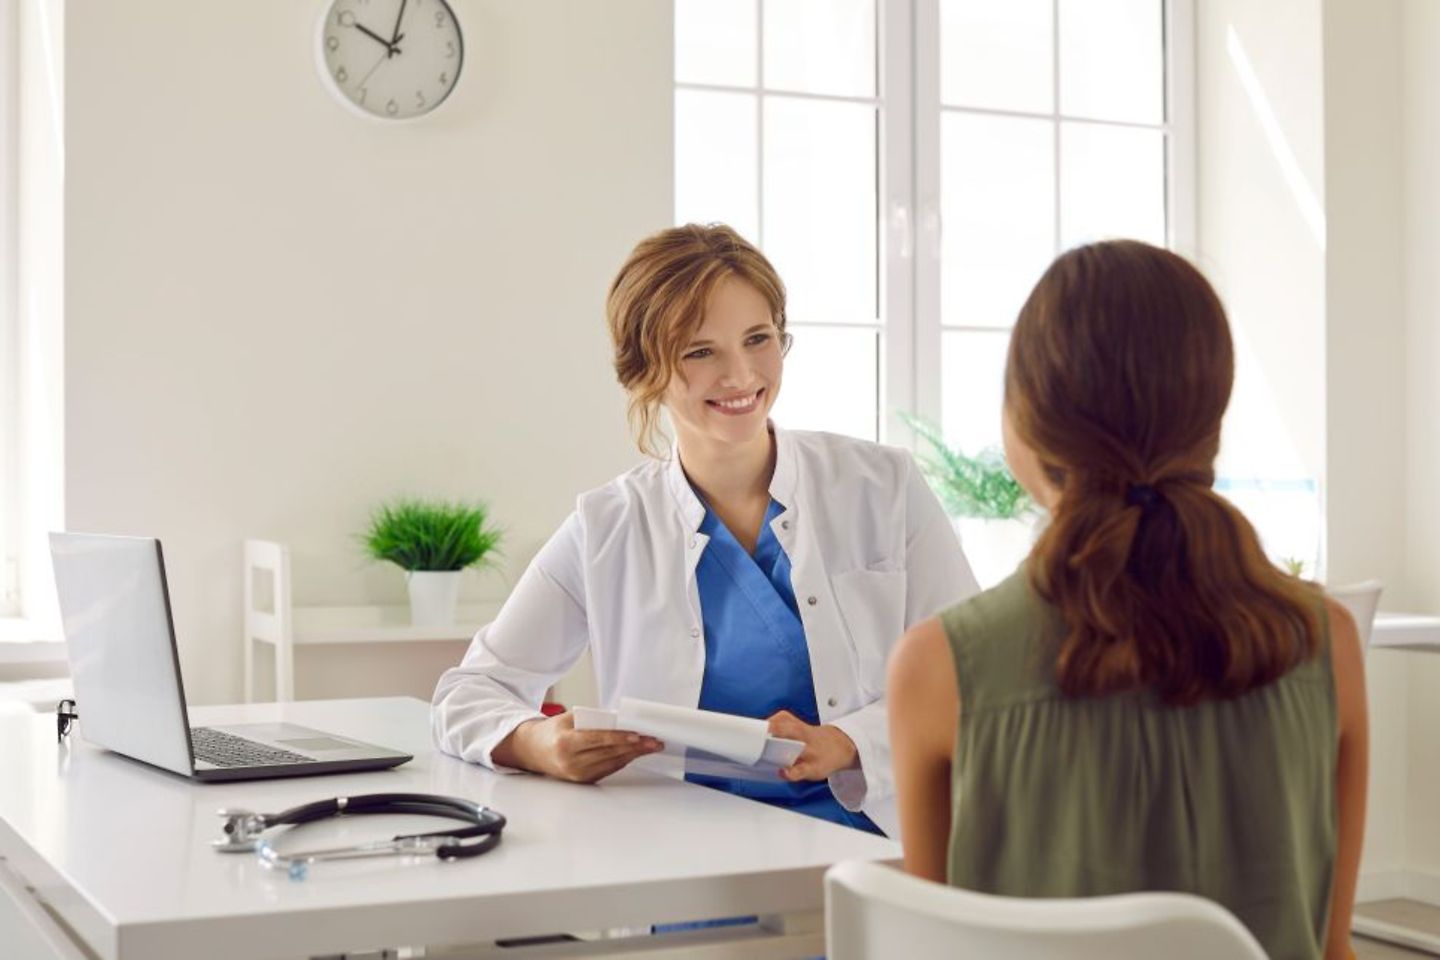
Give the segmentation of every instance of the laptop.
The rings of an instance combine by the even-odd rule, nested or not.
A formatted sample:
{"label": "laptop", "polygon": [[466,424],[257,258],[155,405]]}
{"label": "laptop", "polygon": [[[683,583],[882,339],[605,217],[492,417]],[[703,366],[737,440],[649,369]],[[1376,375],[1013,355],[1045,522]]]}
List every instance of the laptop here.
{"label": "laptop", "polygon": [[199,781],[229,781],[348,772],[394,767],[413,758],[408,754],[289,723],[241,724],[193,728],[189,725],[161,545],[158,539],[72,533],[50,533],[50,545],[82,736],[91,744]]}

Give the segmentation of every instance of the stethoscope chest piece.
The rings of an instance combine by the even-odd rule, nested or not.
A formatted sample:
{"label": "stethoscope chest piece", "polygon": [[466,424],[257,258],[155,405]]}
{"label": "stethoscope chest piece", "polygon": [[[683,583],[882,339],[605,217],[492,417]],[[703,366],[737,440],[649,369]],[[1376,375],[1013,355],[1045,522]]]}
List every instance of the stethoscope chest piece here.
{"label": "stethoscope chest piece", "polygon": [[246,810],[228,808],[219,810],[217,814],[226,820],[222,829],[225,836],[210,843],[213,848],[221,852],[251,852],[256,849],[262,832],[267,828],[266,817]]}
{"label": "stethoscope chest piece", "polygon": [[[261,814],[241,809],[223,809],[217,812],[224,820],[223,837],[212,842],[212,848],[225,853],[254,852],[265,868],[285,870],[294,881],[306,878],[310,864],[322,861],[393,855],[432,855],[442,860],[470,859],[498,846],[506,821],[503,814],[468,800],[434,795],[393,793],[333,798],[299,806],[276,814]],[[449,831],[402,835],[375,841],[344,846],[287,853],[279,852],[262,833],[275,826],[297,826],[340,815],[367,815],[396,814],[434,816],[461,821],[466,825]]]}

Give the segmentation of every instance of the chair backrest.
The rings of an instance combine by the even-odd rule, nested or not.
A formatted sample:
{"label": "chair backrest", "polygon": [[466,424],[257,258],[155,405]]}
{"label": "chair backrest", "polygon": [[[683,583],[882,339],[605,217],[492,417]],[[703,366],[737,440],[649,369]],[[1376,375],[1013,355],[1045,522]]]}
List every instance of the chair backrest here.
{"label": "chair backrest", "polygon": [[1182,893],[1142,893],[1079,899],[1027,899],[992,896],[935,884],[876,863],[849,861],[834,866],[825,875],[827,956],[832,960],[930,960],[980,956],[992,960],[1114,960],[1122,958],[1163,958],[1167,960],[1266,960],[1264,951],[1245,927],[1229,912],[1212,901]]}
{"label": "chair backrest", "polygon": [[1353,584],[1326,588],[1328,594],[1346,607],[1354,618],[1363,648],[1368,649],[1376,613],[1384,584],[1378,580],[1369,580]]}
{"label": "chair backrest", "polygon": [[255,696],[254,683],[253,644],[257,640],[273,644],[276,661],[275,700],[286,701],[294,699],[293,658],[293,631],[289,549],[284,544],[259,540],[245,540],[244,545],[244,680],[246,702],[252,702]]}

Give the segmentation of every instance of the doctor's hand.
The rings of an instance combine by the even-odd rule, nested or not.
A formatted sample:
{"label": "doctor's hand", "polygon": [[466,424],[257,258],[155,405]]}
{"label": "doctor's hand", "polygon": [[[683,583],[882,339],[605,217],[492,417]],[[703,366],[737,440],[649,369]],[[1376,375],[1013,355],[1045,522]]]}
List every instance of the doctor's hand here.
{"label": "doctor's hand", "polygon": [[571,782],[593,783],[619,770],[640,757],[663,750],[664,745],[660,741],[628,731],[604,730],[575,730],[573,713],[566,712],[550,718],[525,721],[491,753],[495,762],[528,770]]}
{"label": "doctor's hand", "polygon": [[806,747],[799,758],[790,766],[781,770],[780,775],[787,781],[823,780],[835,772],[859,766],[858,751],[850,737],[837,727],[829,725],[814,726],[806,723],[790,712],[782,710],[771,716],[768,721],[770,735],[804,742]]}

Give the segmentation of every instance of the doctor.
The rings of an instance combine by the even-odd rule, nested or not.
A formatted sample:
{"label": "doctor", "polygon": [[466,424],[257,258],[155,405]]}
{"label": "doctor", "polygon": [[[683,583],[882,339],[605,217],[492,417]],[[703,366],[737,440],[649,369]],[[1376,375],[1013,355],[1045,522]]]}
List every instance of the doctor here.
{"label": "doctor", "polygon": [[[884,692],[886,656],[901,633],[978,590],[951,525],[906,451],[832,434],[782,431],[767,419],[779,393],[787,344],[784,286],[764,255],[728,227],[691,225],[663,231],[639,243],[612,284],[606,307],[618,379],[628,394],[631,421],[649,461],[578,499],[576,509],[534,559],[495,620],[478,632],[461,664],[443,674],[434,697],[433,728],[441,750],[501,770],[525,770],[591,783],[664,746],[626,731],[575,730],[569,713],[546,719],[537,709],[545,692],[590,648],[601,706],[612,708],[625,696],[767,719],[772,735],[804,741],[806,749],[778,784],[691,775],[693,781],[858,828],[895,835],[897,824]],[[662,460],[656,453],[661,406],[675,429],[674,451]],[[679,775],[680,757],[657,757]]]}

